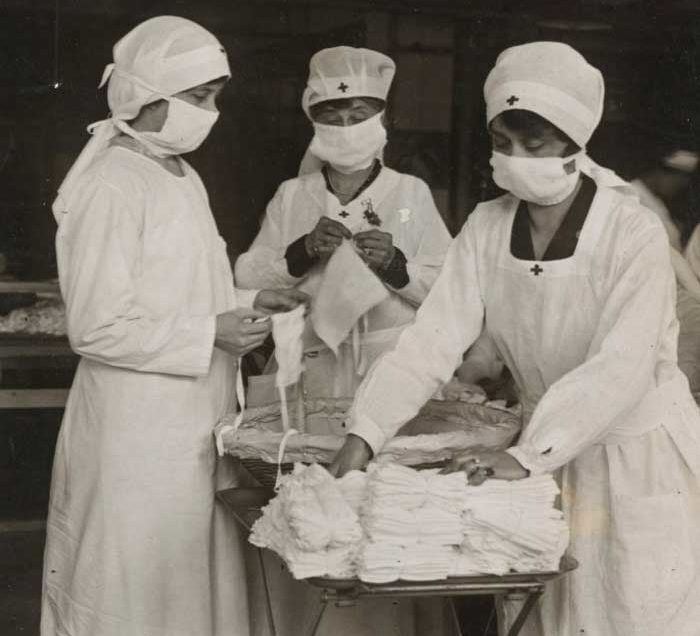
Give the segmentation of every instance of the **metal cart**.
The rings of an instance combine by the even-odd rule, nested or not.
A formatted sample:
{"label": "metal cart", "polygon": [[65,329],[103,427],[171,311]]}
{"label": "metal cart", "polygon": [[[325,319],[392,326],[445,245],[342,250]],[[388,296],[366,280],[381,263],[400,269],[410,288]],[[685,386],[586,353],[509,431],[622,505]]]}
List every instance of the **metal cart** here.
{"label": "metal cart", "polygon": [[[565,575],[577,567],[575,559],[564,557],[558,571],[539,573],[516,573],[499,576],[487,575],[464,577],[452,577],[441,581],[419,582],[397,581],[385,584],[369,584],[356,579],[340,580],[322,577],[306,579],[306,582],[321,589],[321,608],[307,636],[317,636],[323,616],[330,602],[342,605],[354,604],[364,597],[456,597],[484,595],[508,596],[516,593],[525,597],[522,609],[504,636],[518,636],[527,617],[538,599],[543,593],[547,583]],[[243,527],[249,531],[263,507],[275,493],[265,488],[234,488],[218,492],[218,497]],[[258,557],[265,589],[267,617],[272,635],[276,635],[269,588],[267,582],[262,550],[258,549]]]}

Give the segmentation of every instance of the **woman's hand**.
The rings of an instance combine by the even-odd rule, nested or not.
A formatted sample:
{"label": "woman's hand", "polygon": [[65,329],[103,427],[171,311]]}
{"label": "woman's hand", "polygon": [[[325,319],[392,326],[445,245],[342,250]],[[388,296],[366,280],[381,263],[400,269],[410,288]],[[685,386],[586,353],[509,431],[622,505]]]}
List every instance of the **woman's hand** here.
{"label": "woman's hand", "polygon": [[489,478],[505,480],[519,480],[529,476],[529,471],[522,466],[514,457],[504,451],[491,451],[476,448],[464,452],[454,458],[442,472],[449,473],[463,470],[467,474],[469,485],[480,485]]}
{"label": "woman's hand", "polygon": [[280,313],[293,310],[301,304],[305,304],[307,312],[311,300],[309,295],[296,289],[281,289],[277,290],[262,290],[256,296],[253,305],[254,309],[258,310],[267,314],[271,314]]}
{"label": "woman's hand", "polygon": [[373,269],[380,270],[388,267],[394,258],[395,250],[393,243],[393,236],[389,233],[383,232],[377,229],[373,229],[355,234],[354,238],[356,245],[361,249],[361,255],[367,264]]}
{"label": "woman's hand", "polygon": [[215,346],[227,352],[236,357],[240,357],[261,345],[271,330],[271,321],[268,315],[257,310],[239,308],[216,316],[216,325]]}
{"label": "woman's hand", "polygon": [[326,259],[330,257],[337,247],[341,244],[343,239],[351,239],[352,235],[349,229],[341,223],[327,217],[323,216],[319,220],[314,229],[306,236],[305,245],[308,254],[312,257],[319,257],[322,259]]}
{"label": "woman's hand", "polygon": [[340,477],[353,470],[360,470],[364,468],[372,456],[372,452],[368,444],[360,437],[352,434],[348,434],[343,446],[328,469],[331,474],[336,477]]}

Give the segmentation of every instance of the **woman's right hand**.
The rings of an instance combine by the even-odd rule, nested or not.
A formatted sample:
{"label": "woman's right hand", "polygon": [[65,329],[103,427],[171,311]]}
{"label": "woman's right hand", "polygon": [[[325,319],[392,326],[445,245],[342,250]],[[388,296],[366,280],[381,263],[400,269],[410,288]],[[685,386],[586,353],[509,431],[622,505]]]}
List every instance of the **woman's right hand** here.
{"label": "woman's right hand", "polygon": [[236,357],[240,357],[261,345],[271,331],[271,321],[269,315],[257,310],[239,308],[216,316],[216,325],[215,346],[227,352]]}
{"label": "woman's right hand", "polygon": [[352,239],[352,234],[348,228],[341,223],[327,217],[323,216],[319,220],[314,229],[306,236],[305,245],[308,254],[312,257],[328,258],[342,242],[343,239]]}

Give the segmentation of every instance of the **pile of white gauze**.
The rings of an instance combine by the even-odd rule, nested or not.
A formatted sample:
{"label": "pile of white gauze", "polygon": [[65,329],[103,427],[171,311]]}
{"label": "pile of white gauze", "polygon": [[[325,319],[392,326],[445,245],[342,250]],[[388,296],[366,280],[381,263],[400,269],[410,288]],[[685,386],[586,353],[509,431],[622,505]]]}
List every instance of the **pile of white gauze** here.
{"label": "pile of white gauze", "polygon": [[441,475],[435,470],[418,471],[395,463],[372,465],[369,470],[366,500],[362,513],[362,523],[368,539],[359,554],[358,563],[359,577],[368,582],[382,583],[398,579],[409,580],[439,580],[449,576],[454,546],[461,543],[463,539],[461,519],[466,481],[464,473]]}
{"label": "pile of white gauze", "polygon": [[314,464],[307,466],[298,463],[291,474],[282,477],[279,482],[277,494],[263,510],[263,514],[253,526],[250,541],[253,545],[272,549],[284,559],[295,578],[305,578],[326,575],[339,578],[347,578],[355,575],[356,553],[362,542],[363,533],[358,516],[346,499],[339,486],[340,480],[336,480],[320,465]]}
{"label": "pile of white gauze", "polygon": [[442,476],[437,470],[417,470],[392,463],[376,463],[369,466],[367,473],[352,471],[337,481],[318,465],[296,466],[294,472],[282,479],[278,495],[272,500],[254,526],[250,541],[258,546],[270,548],[282,556],[296,578],[327,575],[336,578],[357,577],[366,582],[381,583],[402,579],[415,581],[440,580],[452,576],[552,571],[557,569],[568,542],[568,531],[562,513],[554,507],[559,487],[550,475],[533,477],[513,482],[490,480],[479,486],[470,486],[463,471]]}
{"label": "pile of white gauze", "polygon": [[519,572],[557,571],[560,559],[568,545],[569,533],[561,511],[554,506],[560,490],[551,475],[542,475],[516,481],[488,480],[480,486],[468,486],[465,491],[462,519],[463,541],[456,553],[451,572],[453,576],[466,576],[476,574],[504,574],[512,570]]}

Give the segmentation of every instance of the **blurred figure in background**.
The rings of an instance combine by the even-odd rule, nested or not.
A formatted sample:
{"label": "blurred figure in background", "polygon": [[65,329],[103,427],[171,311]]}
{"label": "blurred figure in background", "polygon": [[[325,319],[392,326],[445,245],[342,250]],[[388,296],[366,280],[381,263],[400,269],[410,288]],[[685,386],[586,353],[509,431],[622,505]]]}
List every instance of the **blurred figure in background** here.
{"label": "blurred figure in background", "polygon": [[696,229],[687,245],[683,245],[683,228],[673,211],[674,203],[689,189],[697,175],[700,157],[697,153],[682,149],[678,149],[666,155],[653,167],[631,182],[638,194],[642,204],[656,214],[662,222],[669,238],[673,267],[677,283],[677,314],[680,325],[678,344],[678,364],[689,380],[692,392],[697,393],[700,389],[700,235]]}

